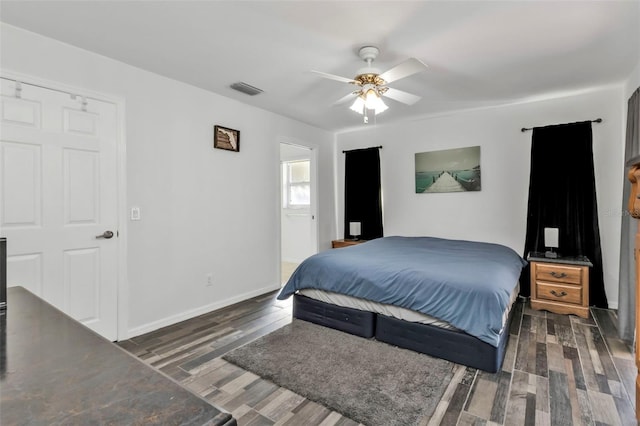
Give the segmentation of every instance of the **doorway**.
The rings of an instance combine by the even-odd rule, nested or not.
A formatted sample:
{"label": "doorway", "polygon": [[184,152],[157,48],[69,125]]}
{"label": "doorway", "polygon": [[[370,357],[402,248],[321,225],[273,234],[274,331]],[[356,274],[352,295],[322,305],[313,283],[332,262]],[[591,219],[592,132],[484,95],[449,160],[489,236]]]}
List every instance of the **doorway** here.
{"label": "doorway", "polygon": [[22,286],[109,340],[118,340],[118,291],[120,272],[120,245],[118,203],[119,199],[118,168],[119,112],[116,104],[54,88],[54,83],[34,84],[3,76],[0,82],[0,118],[3,130],[0,146],[0,234],[7,239],[7,287]]}
{"label": "doorway", "polygon": [[297,266],[305,259],[317,252],[317,232],[316,207],[317,195],[315,150],[304,146],[288,143],[280,143],[280,159],[281,181],[280,201],[281,211],[281,284],[284,285]]}

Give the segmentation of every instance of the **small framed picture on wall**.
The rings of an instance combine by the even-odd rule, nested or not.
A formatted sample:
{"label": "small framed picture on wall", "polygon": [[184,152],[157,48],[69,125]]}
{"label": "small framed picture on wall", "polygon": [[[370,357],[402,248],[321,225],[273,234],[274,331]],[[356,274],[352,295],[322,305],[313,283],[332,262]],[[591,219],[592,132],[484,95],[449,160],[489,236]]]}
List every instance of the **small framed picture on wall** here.
{"label": "small framed picture on wall", "polygon": [[232,129],[217,125],[214,125],[214,148],[215,148],[239,152],[240,144],[240,131]]}

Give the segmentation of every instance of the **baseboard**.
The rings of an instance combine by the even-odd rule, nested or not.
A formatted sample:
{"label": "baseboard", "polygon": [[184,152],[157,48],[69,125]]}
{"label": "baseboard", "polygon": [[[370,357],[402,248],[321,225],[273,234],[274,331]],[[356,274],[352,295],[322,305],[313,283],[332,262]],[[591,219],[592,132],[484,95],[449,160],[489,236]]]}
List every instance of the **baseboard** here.
{"label": "baseboard", "polygon": [[265,287],[245,293],[220,301],[177,314],[149,323],[133,328],[128,330],[128,336],[121,339],[124,340],[145,334],[176,323],[196,317],[203,314],[208,313],[245,300],[279,289],[281,285],[278,284]]}

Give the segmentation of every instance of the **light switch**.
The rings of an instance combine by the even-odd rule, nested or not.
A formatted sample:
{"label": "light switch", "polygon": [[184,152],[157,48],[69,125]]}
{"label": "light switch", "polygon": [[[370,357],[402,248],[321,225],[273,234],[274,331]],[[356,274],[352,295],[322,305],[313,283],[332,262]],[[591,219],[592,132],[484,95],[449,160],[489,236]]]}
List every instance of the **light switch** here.
{"label": "light switch", "polygon": [[141,220],[141,212],[139,207],[132,207],[131,209],[130,218],[132,221],[136,221]]}

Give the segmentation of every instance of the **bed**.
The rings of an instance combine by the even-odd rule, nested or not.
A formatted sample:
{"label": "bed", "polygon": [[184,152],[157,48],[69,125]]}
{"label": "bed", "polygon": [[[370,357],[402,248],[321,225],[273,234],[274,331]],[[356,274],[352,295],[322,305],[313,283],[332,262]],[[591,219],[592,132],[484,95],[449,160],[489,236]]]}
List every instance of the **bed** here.
{"label": "bed", "polygon": [[353,246],[319,253],[308,258],[297,268],[278,296],[280,300],[293,296],[293,313],[294,317],[368,338],[372,337],[388,343],[487,371],[496,373],[501,367],[509,335],[509,324],[513,305],[518,293],[518,279],[526,261],[510,248],[497,244],[426,237],[386,237]]}

